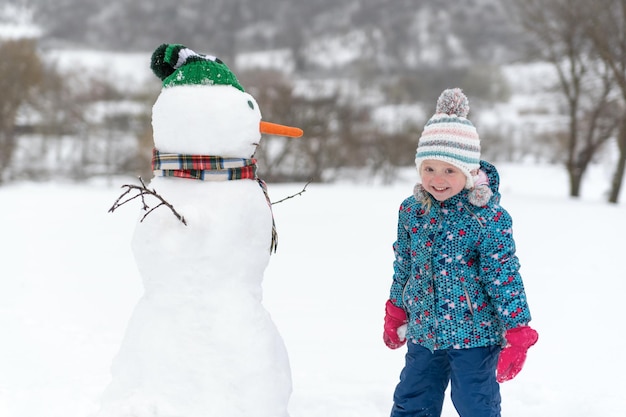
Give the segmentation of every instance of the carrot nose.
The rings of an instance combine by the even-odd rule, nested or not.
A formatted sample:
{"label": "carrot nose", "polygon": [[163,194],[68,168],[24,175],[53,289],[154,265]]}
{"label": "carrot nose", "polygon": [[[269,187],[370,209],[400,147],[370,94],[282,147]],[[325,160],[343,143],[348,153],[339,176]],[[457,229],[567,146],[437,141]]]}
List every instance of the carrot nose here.
{"label": "carrot nose", "polygon": [[303,134],[303,130],[299,128],[278,124],[264,121],[260,121],[260,132],[264,134],[268,134],[281,136],[294,137],[301,137]]}

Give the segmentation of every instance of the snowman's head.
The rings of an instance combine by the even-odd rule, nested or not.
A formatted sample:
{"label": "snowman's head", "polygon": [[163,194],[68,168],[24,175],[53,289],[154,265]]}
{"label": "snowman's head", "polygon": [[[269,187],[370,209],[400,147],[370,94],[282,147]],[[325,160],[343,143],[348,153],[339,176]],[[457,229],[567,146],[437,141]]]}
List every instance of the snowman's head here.
{"label": "snowman's head", "polygon": [[216,57],[198,54],[179,44],[163,44],[153,53],[151,67],[156,75],[163,80],[163,88],[153,108],[152,121],[155,147],[163,152],[249,158],[253,155],[261,138],[260,124],[261,114],[256,100],[244,90],[235,76],[225,64]]}
{"label": "snowman's head", "polygon": [[248,158],[253,155],[261,138],[260,126],[261,116],[257,102],[252,96],[229,86],[219,85],[209,87],[193,85],[164,88],[153,107],[152,122],[155,147],[161,151],[174,153]]}
{"label": "snowman's head", "polygon": [[261,121],[261,113],[257,102],[250,94],[246,93],[234,74],[221,60],[213,56],[199,54],[180,44],[162,44],[153,53],[151,63],[152,70],[163,82],[163,89],[153,107],[152,122],[155,147],[162,152],[171,153],[243,158],[250,158],[255,152],[263,133],[285,136],[298,137],[302,135],[301,129]]}

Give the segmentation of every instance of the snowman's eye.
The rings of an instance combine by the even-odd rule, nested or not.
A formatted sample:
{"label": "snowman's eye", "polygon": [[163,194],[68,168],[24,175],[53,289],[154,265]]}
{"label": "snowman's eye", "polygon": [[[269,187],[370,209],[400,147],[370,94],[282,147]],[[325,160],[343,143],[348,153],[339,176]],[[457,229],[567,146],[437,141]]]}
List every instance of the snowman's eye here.
{"label": "snowman's eye", "polygon": [[251,109],[254,110],[255,106],[254,108],[254,103],[250,100],[248,100],[248,104]]}

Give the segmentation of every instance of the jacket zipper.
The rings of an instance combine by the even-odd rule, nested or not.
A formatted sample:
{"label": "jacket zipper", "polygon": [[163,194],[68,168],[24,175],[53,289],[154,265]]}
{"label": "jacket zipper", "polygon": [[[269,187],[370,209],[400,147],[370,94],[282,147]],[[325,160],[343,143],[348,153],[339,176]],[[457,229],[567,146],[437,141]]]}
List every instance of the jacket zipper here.
{"label": "jacket zipper", "polygon": [[463,204],[464,208],[470,213],[479,224],[482,227],[484,227],[484,225],[481,221],[479,217],[475,214],[473,210],[469,208],[466,204]]}
{"label": "jacket zipper", "polygon": [[465,293],[466,298],[466,302],[467,304],[471,314],[474,315],[474,311],[470,296],[468,291],[465,285],[463,285],[464,295]]}
{"label": "jacket zipper", "polygon": [[[470,295],[464,283],[463,284],[463,289],[466,297],[466,301],[471,314],[474,315],[474,311]],[[484,225],[481,221],[479,217],[474,213],[474,211],[465,204],[464,203],[464,208],[471,214],[481,227],[484,227]]]}

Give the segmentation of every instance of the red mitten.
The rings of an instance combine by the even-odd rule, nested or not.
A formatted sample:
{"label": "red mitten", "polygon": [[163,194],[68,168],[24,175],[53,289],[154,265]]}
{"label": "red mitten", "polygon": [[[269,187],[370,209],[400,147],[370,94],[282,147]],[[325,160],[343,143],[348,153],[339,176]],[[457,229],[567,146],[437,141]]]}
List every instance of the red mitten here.
{"label": "red mitten", "polygon": [[386,303],[385,311],[383,339],[386,345],[391,349],[398,349],[406,343],[406,337],[401,337],[398,333],[398,329],[407,322],[406,312],[402,308],[395,306],[389,299]]}
{"label": "red mitten", "polygon": [[538,339],[538,333],[533,329],[527,326],[507,330],[505,334],[507,345],[501,352],[499,358],[497,368],[497,381],[501,383],[512,379],[521,371],[525,361],[528,349],[536,343]]}

